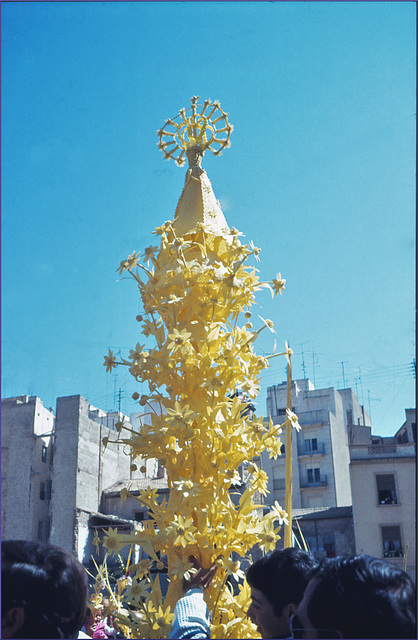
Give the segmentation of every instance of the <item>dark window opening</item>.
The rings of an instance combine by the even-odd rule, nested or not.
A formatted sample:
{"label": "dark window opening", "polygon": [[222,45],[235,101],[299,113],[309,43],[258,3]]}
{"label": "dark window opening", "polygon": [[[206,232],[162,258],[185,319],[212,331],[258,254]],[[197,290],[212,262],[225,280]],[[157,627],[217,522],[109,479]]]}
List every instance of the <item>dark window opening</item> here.
{"label": "dark window opening", "polygon": [[318,483],[320,482],[320,469],[318,468],[312,468],[314,469],[309,469],[307,470],[308,478],[308,482],[309,484]]}
{"label": "dark window opening", "polygon": [[401,542],[400,527],[398,526],[382,526],[381,531],[382,529],[383,556],[384,558],[403,557],[404,554]]}
{"label": "dark window opening", "polygon": [[[286,413],[287,409],[285,408],[278,408],[277,410],[277,414],[275,415],[282,416],[286,416]],[[295,412],[295,407],[292,407],[292,412]]]}
{"label": "dark window opening", "polygon": [[326,554],[327,557],[331,558],[336,557],[336,549],[335,538],[334,534],[329,536],[324,536],[323,541],[324,550]]}
{"label": "dark window opening", "polygon": [[378,496],[378,504],[398,504],[398,502],[395,485],[395,479],[393,474],[380,474],[376,476],[376,481]]}
{"label": "dark window opening", "polygon": [[304,444],[305,442],[305,452],[314,452],[318,451],[318,443],[317,438],[312,438],[310,439],[305,439]]}

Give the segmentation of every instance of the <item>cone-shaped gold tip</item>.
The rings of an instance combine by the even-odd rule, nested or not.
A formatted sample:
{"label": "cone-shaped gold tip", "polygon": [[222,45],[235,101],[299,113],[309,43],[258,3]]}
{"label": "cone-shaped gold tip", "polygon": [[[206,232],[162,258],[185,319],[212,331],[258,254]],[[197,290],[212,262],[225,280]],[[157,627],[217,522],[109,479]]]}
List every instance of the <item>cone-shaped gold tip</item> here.
{"label": "cone-shaped gold tip", "polygon": [[229,229],[225,218],[218,201],[216,199],[209,179],[205,171],[199,167],[190,167],[187,173],[184,187],[176,209],[173,225],[177,235],[182,236],[195,230],[203,225],[206,231],[210,232],[216,235],[224,235]]}
{"label": "cone-shaped gold tip", "polygon": [[219,101],[205,100],[202,105],[198,103],[199,96],[192,96],[191,101],[191,107],[186,111],[183,107],[175,118],[166,120],[164,127],[157,132],[159,139],[158,147],[163,151],[165,159],[173,159],[179,165],[184,165],[186,155],[189,163],[184,187],[176,209],[173,225],[177,235],[184,235],[193,231],[203,225],[206,230],[217,235],[224,234],[229,229],[219,204],[214,195],[211,184],[205,172],[201,167],[201,161],[206,150],[210,149],[214,155],[220,155],[223,149],[230,146],[230,137],[233,127],[229,123],[227,118],[228,114],[222,110]]}

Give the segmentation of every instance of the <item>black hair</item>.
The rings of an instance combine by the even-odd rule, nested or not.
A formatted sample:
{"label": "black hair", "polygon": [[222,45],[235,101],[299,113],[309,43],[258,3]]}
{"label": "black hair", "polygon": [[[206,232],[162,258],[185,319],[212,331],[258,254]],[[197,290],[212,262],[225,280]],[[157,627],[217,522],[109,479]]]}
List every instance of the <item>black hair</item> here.
{"label": "black hair", "polygon": [[307,605],[307,614],[315,629],[332,628],[340,631],[345,638],[397,638],[416,638],[416,595],[413,581],[404,571],[383,560],[366,555],[357,555],[325,559],[319,566],[311,572],[311,578],[316,580],[317,584]]}
{"label": "black hair", "polygon": [[299,604],[309,580],[309,573],[315,565],[315,559],[307,552],[294,548],[287,548],[282,550],[276,550],[258,560],[247,569],[246,577],[248,584],[262,592],[273,607],[276,616],[282,616],[283,607],[290,603]]}
{"label": "black hair", "polygon": [[87,606],[87,579],[85,569],[73,555],[58,547],[39,542],[10,540],[2,542],[1,565],[1,594],[2,616],[13,607],[22,606],[25,612],[24,624],[13,637],[17,638],[56,638],[76,638],[85,619]]}

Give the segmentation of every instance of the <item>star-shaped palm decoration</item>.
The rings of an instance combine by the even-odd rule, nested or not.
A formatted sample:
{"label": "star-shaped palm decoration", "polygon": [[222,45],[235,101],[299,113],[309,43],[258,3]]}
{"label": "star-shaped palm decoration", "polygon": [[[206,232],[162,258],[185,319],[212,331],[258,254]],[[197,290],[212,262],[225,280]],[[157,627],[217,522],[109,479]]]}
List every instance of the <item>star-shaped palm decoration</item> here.
{"label": "star-shaped palm decoration", "polygon": [[192,96],[191,101],[191,107],[186,111],[183,107],[174,119],[167,119],[162,129],[156,132],[160,139],[158,146],[163,152],[165,159],[174,159],[177,165],[184,165],[185,161],[184,155],[189,149],[196,148],[201,150],[202,154],[209,148],[215,155],[220,155],[223,149],[230,146],[229,139],[234,127],[228,123],[227,113],[223,111],[218,101],[205,100],[202,105],[198,103],[199,96]]}

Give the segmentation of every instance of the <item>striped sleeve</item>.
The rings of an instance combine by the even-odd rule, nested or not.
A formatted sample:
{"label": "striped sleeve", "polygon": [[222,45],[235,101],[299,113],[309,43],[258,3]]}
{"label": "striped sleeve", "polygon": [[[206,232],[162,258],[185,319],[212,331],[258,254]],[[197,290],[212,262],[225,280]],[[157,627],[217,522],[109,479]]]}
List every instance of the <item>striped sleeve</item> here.
{"label": "striped sleeve", "polygon": [[209,614],[207,606],[204,599],[204,593],[202,589],[197,588],[193,588],[188,590],[183,598],[179,599],[175,607],[173,625],[172,630],[169,636],[169,640],[198,639],[203,639],[210,638]]}

